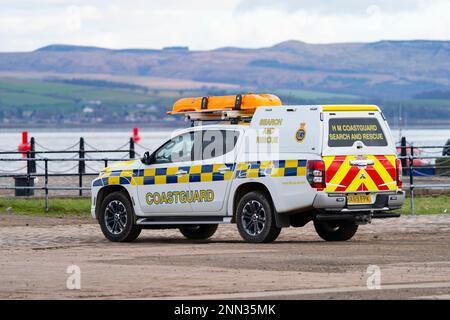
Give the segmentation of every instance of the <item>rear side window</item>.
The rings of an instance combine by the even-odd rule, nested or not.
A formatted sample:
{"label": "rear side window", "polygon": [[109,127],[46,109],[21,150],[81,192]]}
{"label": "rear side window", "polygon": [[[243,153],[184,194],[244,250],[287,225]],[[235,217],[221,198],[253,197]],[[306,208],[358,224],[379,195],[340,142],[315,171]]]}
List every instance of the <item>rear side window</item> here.
{"label": "rear side window", "polygon": [[201,147],[200,153],[203,160],[222,156],[228,153],[233,150],[236,144],[239,135],[239,131],[223,130],[219,130],[212,129],[201,131],[201,138],[197,133],[195,143],[196,147]]}
{"label": "rear side window", "polygon": [[387,146],[388,144],[381,126],[377,118],[333,118],[329,119],[328,140],[328,147],[351,147],[356,141],[360,141],[367,146]]}

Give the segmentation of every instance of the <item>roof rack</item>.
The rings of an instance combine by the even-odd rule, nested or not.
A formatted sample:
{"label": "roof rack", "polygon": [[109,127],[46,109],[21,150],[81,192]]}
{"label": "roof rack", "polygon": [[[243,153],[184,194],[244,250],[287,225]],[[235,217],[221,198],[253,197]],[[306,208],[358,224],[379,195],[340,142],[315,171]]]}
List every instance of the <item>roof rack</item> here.
{"label": "roof rack", "polygon": [[251,93],[241,95],[241,94],[226,96],[216,96],[202,97],[186,98],[180,99],[173,104],[172,111],[167,112],[167,114],[179,114],[184,115],[185,119],[193,122],[198,121],[229,121],[233,124],[250,121],[254,113],[259,106],[281,106],[282,102],[277,96],[270,94],[258,94]]}
{"label": "roof rack", "polygon": [[247,119],[251,119],[254,113],[254,110],[243,110],[221,109],[214,110],[193,111],[185,112],[180,113],[183,114],[187,120],[196,121],[200,120],[205,121],[222,121],[238,119],[238,120]]}
{"label": "roof rack", "polygon": [[254,110],[242,110],[220,109],[222,110],[216,109],[218,110],[191,111],[187,112],[179,112],[178,114],[183,114],[186,121],[191,121],[193,127],[198,123],[206,121],[221,121],[228,122],[228,121],[232,124],[237,124],[241,122],[250,122],[254,114]]}

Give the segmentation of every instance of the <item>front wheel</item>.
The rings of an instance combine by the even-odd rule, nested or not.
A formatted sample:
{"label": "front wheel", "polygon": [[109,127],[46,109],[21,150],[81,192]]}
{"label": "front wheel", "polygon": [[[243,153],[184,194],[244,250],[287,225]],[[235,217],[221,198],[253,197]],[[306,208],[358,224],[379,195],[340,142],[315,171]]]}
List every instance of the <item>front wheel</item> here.
{"label": "front wheel", "polygon": [[237,207],[236,222],[238,230],[242,238],[248,242],[259,243],[265,243],[274,241],[278,236],[280,234],[281,228],[276,227],[272,206],[270,201],[264,192],[257,191],[251,192],[244,195],[240,200]]}
{"label": "front wheel", "polygon": [[351,239],[354,235],[358,229],[358,225],[353,221],[322,221],[314,220],[314,226],[317,233],[323,240],[330,241],[345,241]]}
{"label": "front wheel", "polygon": [[99,216],[99,223],[104,236],[111,241],[116,242],[130,242],[136,239],[139,235],[141,231],[140,227],[134,224],[134,213],[129,199],[123,192],[114,192],[106,196],[101,205]]}
{"label": "front wheel", "polygon": [[202,225],[184,226],[179,228],[180,232],[188,239],[195,240],[204,240],[209,238],[214,235],[219,225],[215,224],[210,224],[212,225]]}

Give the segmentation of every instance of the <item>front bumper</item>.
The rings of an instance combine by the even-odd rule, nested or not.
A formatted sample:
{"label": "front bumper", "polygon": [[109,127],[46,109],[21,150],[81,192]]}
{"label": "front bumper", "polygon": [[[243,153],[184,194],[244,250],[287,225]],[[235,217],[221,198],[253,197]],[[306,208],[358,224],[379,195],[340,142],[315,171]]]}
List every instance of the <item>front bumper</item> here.
{"label": "front bumper", "polygon": [[98,192],[100,188],[92,185],[91,188],[91,215],[94,219],[98,218],[96,216],[96,203]]}
{"label": "front bumper", "polygon": [[405,197],[405,191],[395,191],[397,192],[383,193],[372,193],[376,200],[371,204],[347,205],[347,199],[345,194],[335,194],[322,192],[316,195],[313,203],[313,207],[324,211],[343,212],[364,212],[362,211],[373,212],[386,211],[398,209],[402,207]]}

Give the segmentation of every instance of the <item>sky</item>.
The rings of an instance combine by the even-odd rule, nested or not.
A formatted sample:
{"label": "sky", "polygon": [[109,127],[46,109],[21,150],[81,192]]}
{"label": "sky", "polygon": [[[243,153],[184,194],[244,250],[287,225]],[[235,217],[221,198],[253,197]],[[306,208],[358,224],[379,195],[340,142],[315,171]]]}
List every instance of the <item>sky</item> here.
{"label": "sky", "polygon": [[406,40],[417,39],[450,40],[450,0],[254,0],[127,0],[0,0],[0,51],[30,51],[49,44],[67,44],[96,46],[119,49],[126,48],[150,48],[157,49],[168,46],[187,46],[193,50],[204,50],[230,46],[250,48],[266,47],[288,40],[298,40],[310,43],[363,42],[385,40]]}

